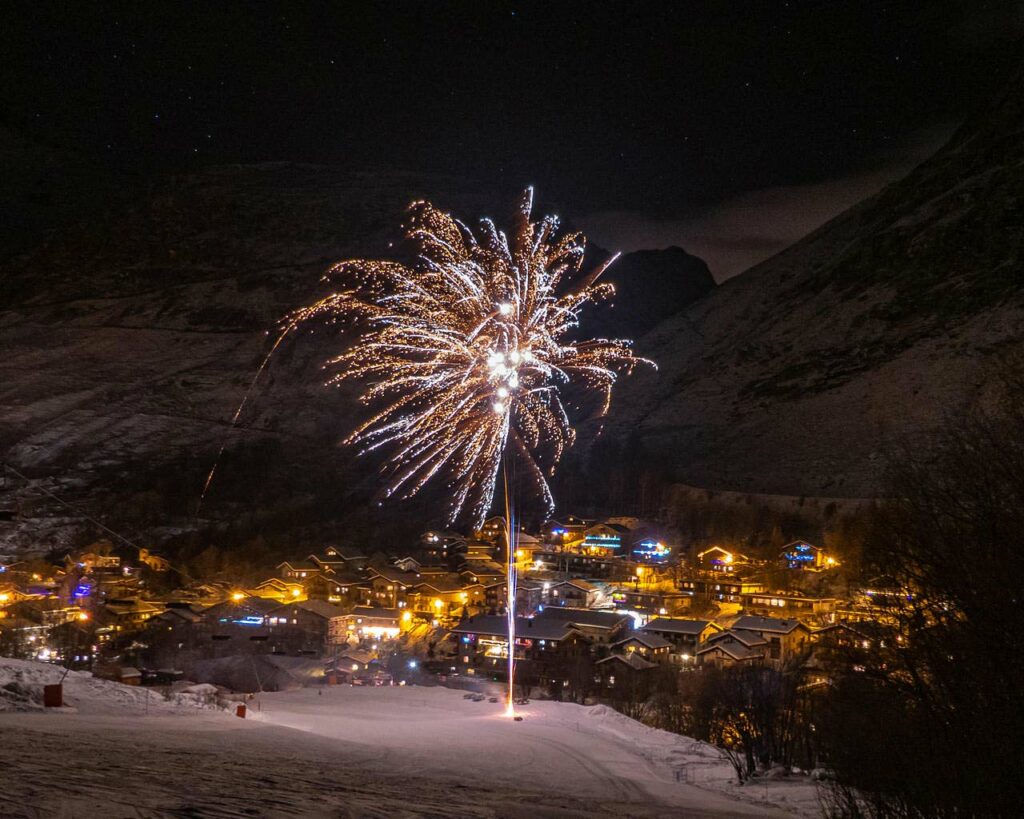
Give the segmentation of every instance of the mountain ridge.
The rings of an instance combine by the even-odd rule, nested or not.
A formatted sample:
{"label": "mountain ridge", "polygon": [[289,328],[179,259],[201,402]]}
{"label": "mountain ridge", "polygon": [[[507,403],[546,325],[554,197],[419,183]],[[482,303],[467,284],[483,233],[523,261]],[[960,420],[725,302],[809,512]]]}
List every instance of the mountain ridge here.
{"label": "mountain ridge", "polygon": [[1002,358],[1021,351],[1024,226],[1024,107],[1019,76],[1016,84],[975,120],[964,124],[941,150],[901,179],[832,220],[787,249],[716,288],[713,293],[665,321],[638,342],[639,348],[663,365],[658,375],[644,373],[623,383],[608,433],[614,436],[635,429],[650,450],[670,453],[676,464],[670,474],[678,481],[723,489],[776,492],[786,494],[870,496],[880,490],[886,449],[908,435],[927,435],[947,414],[960,412],[992,390]]}

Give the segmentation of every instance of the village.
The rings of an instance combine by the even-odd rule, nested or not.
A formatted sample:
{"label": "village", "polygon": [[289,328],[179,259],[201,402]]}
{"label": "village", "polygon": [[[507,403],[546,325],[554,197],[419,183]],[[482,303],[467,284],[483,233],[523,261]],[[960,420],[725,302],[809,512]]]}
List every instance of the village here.
{"label": "village", "polygon": [[[507,681],[508,636],[505,520],[495,516],[470,535],[430,529],[404,554],[368,556],[358,547],[328,544],[269,568],[265,579],[254,584],[185,578],[165,557],[102,540],[53,562],[40,559],[0,565],[0,654],[17,658],[42,660],[128,684],[169,685],[181,680],[216,683],[238,691],[272,690],[281,685],[350,684],[354,685],[435,684],[472,688],[484,682]],[[841,560],[811,543],[797,539],[774,554],[751,556],[725,545],[683,546],[672,542],[656,524],[626,517],[592,520],[568,516],[514,536],[516,685],[521,696],[590,702],[674,689],[680,675],[710,667],[763,666],[778,668],[811,654],[821,641],[867,648],[891,627],[883,625],[885,596],[899,592],[882,582],[864,589],[846,579]]]}

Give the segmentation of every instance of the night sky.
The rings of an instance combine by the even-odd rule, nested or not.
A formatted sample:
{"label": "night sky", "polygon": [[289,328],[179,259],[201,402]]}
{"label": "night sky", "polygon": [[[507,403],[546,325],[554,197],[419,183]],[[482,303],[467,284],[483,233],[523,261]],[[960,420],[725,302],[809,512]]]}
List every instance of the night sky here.
{"label": "night sky", "polygon": [[1024,2],[827,2],[382,3],[268,4],[225,3],[15,4],[5,10],[0,98],[4,126],[24,138],[68,150],[120,173],[149,175],[227,162],[288,159],[338,163],[355,168],[397,168],[461,176],[503,189],[532,182],[605,245],[628,249],[679,244],[707,258],[719,279],[737,272],[894,178],[934,149],[1010,75],[1024,32]]}

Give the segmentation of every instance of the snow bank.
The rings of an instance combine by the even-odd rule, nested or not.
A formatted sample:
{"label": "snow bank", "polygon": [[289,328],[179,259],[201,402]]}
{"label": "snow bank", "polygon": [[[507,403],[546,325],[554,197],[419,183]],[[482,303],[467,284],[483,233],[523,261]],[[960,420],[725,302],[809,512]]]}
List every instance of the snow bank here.
{"label": "snow bank", "polygon": [[503,717],[504,703],[465,699],[464,692],[444,688],[327,686],[260,695],[252,710],[252,719],[359,745],[369,754],[405,754],[416,760],[418,769],[511,785],[528,780],[531,785],[554,792],[566,790],[604,800],[722,809],[729,804],[728,815],[780,815],[778,807],[788,814],[820,816],[816,790],[809,777],[793,777],[737,786],[733,769],[718,749],[700,741],[645,726],[607,707],[536,700],[516,710],[525,718],[517,724]]}
{"label": "snow bank", "polygon": [[230,708],[232,703],[219,694],[216,686],[196,685],[173,691],[167,698],[161,690],[127,685],[94,677],[89,672],[69,671],[53,664],[0,657],[0,712],[43,711],[43,686],[63,683],[63,700],[65,709],[74,709],[83,713],[107,714],[114,713],[173,713],[176,709],[187,708],[221,709]]}
{"label": "snow bank", "polygon": [[751,780],[741,786],[737,783],[734,770],[718,748],[701,741],[646,726],[604,705],[587,707],[573,706],[581,709],[589,720],[592,730],[630,743],[637,753],[654,766],[664,766],[671,770],[676,781],[726,794],[733,798],[754,804],[769,805],[789,810],[799,815],[820,816],[820,806],[817,789],[811,777],[787,774],[780,767],[768,772],[765,777]]}
{"label": "snow bank", "polygon": [[222,686],[235,691],[251,692],[262,691],[282,691],[322,683],[324,675],[322,660],[299,657],[272,655],[236,655],[221,658],[197,661],[189,671],[191,678]]}

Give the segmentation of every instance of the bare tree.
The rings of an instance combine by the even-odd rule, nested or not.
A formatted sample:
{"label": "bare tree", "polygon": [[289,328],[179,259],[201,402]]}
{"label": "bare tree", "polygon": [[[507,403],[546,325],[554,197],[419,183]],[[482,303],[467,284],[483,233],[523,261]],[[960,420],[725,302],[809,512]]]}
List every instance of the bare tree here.
{"label": "bare tree", "polygon": [[857,816],[1016,816],[1024,803],[1024,712],[1015,695],[1024,677],[1024,380],[1015,367],[997,405],[950,422],[935,440],[896,452],[890,472],[892,501],[880,510],[865,544],[865,576],[879,578],[900,592],[880,597],[889,630],[856,656],[838,657],[831,671],[835,683],[820,725],[830,766],[835,770],[834,813]]}

